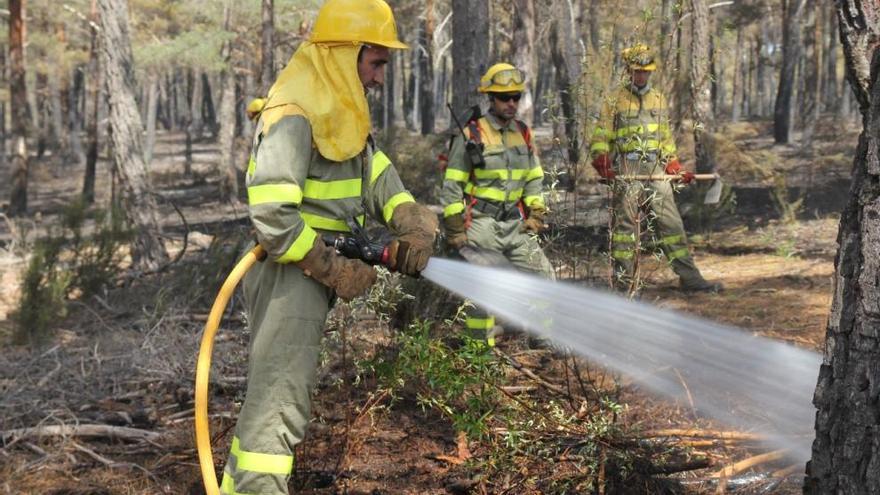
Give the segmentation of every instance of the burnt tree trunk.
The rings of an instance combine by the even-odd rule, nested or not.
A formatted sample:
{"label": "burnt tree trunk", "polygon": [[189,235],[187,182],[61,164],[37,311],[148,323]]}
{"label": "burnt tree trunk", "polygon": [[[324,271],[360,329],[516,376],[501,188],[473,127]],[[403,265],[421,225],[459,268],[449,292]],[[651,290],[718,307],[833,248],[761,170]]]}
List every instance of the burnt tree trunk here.
{"label": "burnt tree trunk", "polygon": [[91,0],[91,17],[90,34],[91,38],[88,67],[88,73],[93,77],[88,94],[87,99],[91,104],[91,114],[87,119],[86,134],[87,138],[86,169],[84,176],[82,195],[86,203],[90,204],[94,202],[95,194],[95,183],[96,167],[99,150],[99,115],[101,103],[100,98],[104,82],[104,75],[101,69],[99,56],[100,46],[100,40],[97,27],[99,20],[97,5],[97,0]]}
{"label": "burnt tree trunk", "polygon": [[579,127],[577,123],[576,112],[575,84],[580,73],[577,52],[577,45],[572,28],[572,19],[570,6],[568,0],[555,0],[553,6],[553,19],[549,34],[552,61],[555,69],[556,85],[562,109],[567,144],[568,164],[575,164],[579,163],[579,144],[578,133]]}
{"label": "burnt tree trunk", "polygon": [[876,2],[850,2],[839,0],[837,6],[848,79],[862,113],[863,129],[856,152],[848,204],[842,213],[838,236],[839,249],[836,260],[834,291],[826,335],[824,362],[820,368],[814,403],[818,409],[815,426],[816,432],[803,492],[810,494],[844,493],[849,494],[875,494],[880,493],[880,358],[880,216],[880,48],[880,5]]}
{"label": "burnt tree trunk", "polygon": [[482,102],[478,92],[464,88],[475,88],[478,84],[481,76],[488,69],[488,50],[484,49],[489,46],[489,2],[465,0],[452,0],[453,12],[452,24],[453,42],[452,50],[453,64],[452,87],[457,89],[452,94],[452,108],[460,115],[468,108]]}
{"label": "burnt tree trunk", "polygon": [[805,6],[806,0],[787,0],[784,17],[782,64],[774,110],[774,140],[780,144],[788,143],[791,137],[792,117],[792,101],[794,89],[796,67],[801,53],[801,16]]}
{"label": "burnt tree trunk", "polygon": [[168,258],[166,250],[162,242],[158,208],[143,158],[142,134],[143,127],[134,97],[135,85],[128,21],[128,8],[126,0],[98,0],[104,40],[101,46],[110,106],[110,120],[113,157],[119,176],[123,209],[134,229],[134,238],[132,248],[132,259],[136,267],[143,270],[156,270],[166,262]]}
{"label": "burnt tree trunk", "polygon": [[274,0],[262,0],[261,44],[260,75],[259,87],[258,91],[259,95],[265,97],[275,79],[274,70]]}
{"label": "burnt tree trunk", "polygon": [[537,77],[535,47],[536,30],[535,19],[535,9],[534,0],[514,0],[515,12],[513,18],[513,44],[516,48],[513,55],[514,65],[526,74],[526,87],[519,105],[520,118],[530,126],[533,126],[535,107],[533,93]]}
{"label": "burnt tree trunk", "polygon": [[713,168],[713,161],[706,143],[705,133],[711,133],[714,128],[714,121],[712,111],[711,76],[709,68],[710,60],[710,22],[708,6],[705,0],[692,0],[693,15],[692,22],[690,77],[690,88],[692,104],[693,128],[695,143],[694,153],[697,173],[710,173]]}
{"label": "burnt tree trunk", "polygon": [[[28,106],[24,104],[11,105],[11,147],[10,151],[11,159],[11,191],[9,207],[7,213],[11,216],[21,215],[27,212],[28,163],[27,143],[29,118],[28,113]],[[10,97],[11,101],[27,102],[26,76],[24,61],[24,45],[26,37],[25,16],[25,0],[9,0],[9,43]]]}
{"label": "burnt tree trunk", "polygon": [[419,71],[421,76],[419,81],[420,129],[422,135],[434,133],[435,117],[434,100],[433,96],[434,88],[434,56],[433,52],[435,23],[434,16],[434,0],[426,0],[425,17],[420,31],[423,36],[418,45],[422,46],[418,49]]}

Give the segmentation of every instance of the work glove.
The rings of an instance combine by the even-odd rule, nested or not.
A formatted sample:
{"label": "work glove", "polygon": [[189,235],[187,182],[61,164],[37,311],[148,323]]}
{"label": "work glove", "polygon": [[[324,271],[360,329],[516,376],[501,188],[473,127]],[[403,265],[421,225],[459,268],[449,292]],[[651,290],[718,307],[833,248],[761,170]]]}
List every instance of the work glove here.
{"label": "work glove", "polygon": [[444,218],[444,226],[446,234],[446,242],[450,248],[457,250],[465,246],[468,240],[466,232],[465,222],[463,215],[459,213]]}
{"label": "work glove", "polygon": [[398,236],[389,246],[389,268],[411,276],[416,276],[424,269],[433,253],[434,240],[439,226],[437,215],[426,206],[413,202],[401,204],[394,209],[390,223],[391,230]]}
{"label": "work glove", "polygon": [[607,180],[613,180],[615,177],[615,173],[612,168],[612,162],[608,154],[601,154],[593,158],[592,165],[601,177]]}
{"label": "work glove", "polygon": [[538,234],[545,229],[545,225],[544,221],[546,213],[545,207],[536,205],[529,208],[529,213],[527,217],[524,221],[520,231],[534,234]]}
{"label": "work glove", "polygon": [[325,245],[319,236],[311,249],[302,260],[295,264],[302,269],[305,275],[334,290],[339,298],[348,301],[366,293],[376,280],[378,274],[374,268],[360,260],[346,258],[338,254],[334,248]]}
{"label": "work glove", "polygon": [[665,169],[665,173],[669,175],[681,175],[680,183],[687,184],[694,180],[695,174],[691,172],[682,170],[682,166],[678,160],[673,158],[667,162]]}

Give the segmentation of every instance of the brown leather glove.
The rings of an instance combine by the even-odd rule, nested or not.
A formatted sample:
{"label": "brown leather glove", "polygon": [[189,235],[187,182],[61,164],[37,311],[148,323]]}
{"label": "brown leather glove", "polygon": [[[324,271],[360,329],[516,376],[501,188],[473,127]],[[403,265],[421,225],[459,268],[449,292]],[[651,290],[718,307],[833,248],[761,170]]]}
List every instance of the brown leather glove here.
{"label": "brown leather glove", "polygon": [[433,254],[434,241],[438,227],[437,215],[426,206],[413,202],[398,205],[393,212],[390,227],[397,237],[389,246],[390,253],[389,268],[411,276],[417,276],[425,267],[429,259]]}
{"label": "brown leather glove", "polygon": [[303,270],[304,274],[335,290],[337,296],[343,300],[348,301],[365,293],[376,282],[377,272],[373,267],[359,260],[346,258],[336,253],[335,249],[324,244],[319,236],[312,248],[302,260],[295,264]]}
{"label": "brown leather glove", "polygon": [[530,207],[528,217],[525,219],[521,228],[521,232],[527,232],[537,234],[546,229],[544,222],[546,210],[543,206],[537,206]]}
{"label": "brown leather glove", "polygon": [[468,240],[466,233],[464,218],[462,214],[456,214],[444,218],[444,226],[446,234],[446,242],[450,248],[457,250],[466,245]]}

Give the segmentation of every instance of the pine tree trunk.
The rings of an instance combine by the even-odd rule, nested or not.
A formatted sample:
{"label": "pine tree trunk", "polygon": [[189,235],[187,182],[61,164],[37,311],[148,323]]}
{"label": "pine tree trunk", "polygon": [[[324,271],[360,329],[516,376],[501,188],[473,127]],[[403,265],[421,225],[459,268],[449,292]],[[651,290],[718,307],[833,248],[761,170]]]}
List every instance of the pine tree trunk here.
{"label": "pine tree trunk", "polygon": [[[227,66],[222,77],[222,91],[219,118],[220,122],[220,129],[219,142],[221,147],[220,152],[220,165],[223,172],[223,177],[220,184],[220,193],[222,198],[233,203],[238,201],[238,173],[235,163],[234,147],[237,121],[235,114],[236,101],[236,79],[232,63],[232,40],[226,42],[223,51],[223,58]],[[231,10],[229,1],[225,5],[224,26],[228,28],[230,21]]]}
{"label": "pine tree trunk", "polygon": [[[28,162],[27,142],[29,117],[28,112],[28,105],[11,105],[11,120],[11,191],[9,208],[7,213],[11,216],[24,215],[27,210]],[[10,87],[10,101],[27,102],[26,76],[24,61],[24,46],[26,38],[25,15],[25,0],[9,0],[9,13]]]}
{"label": "pine tree trunk", "polygon": [[775,142],[781,144],[788,143],[791,138],[792,116],[793,107],[792,102],[795,79],[795,71],[801,52],[801,17],[807,0],[787,0],[783,23],[784,27],[783,34],[782,66],[780,72],[778,89],[774,109],[774,136]]}
{"label": "pine tree trunk", "polygon": [[433,58],[434,34],[434,23],[433,0],[426,0],[425,17],[422,23],[421,32],[423,36],[420,42],[424,50],[418,50],[420,79],[419,83],[421,124],[420,129],[422,135],[434,133],[435,119],[435,114],[433,93],[434,85],[434,62]]}
{"label": "pine tree trunk", "polygon": [[126,0],[98,0],[101,17],[101,24],[104,40],[101,45],[110,103],[110,113],[111,137],[114,161],[119,174],[123,208],[134,229],[135,235],[132,247],[132,258],[136,267],[143,270],[156,270],[167,261],[168,255],[162,242],[158,208],[143,159],[142,137],[143,127],[134,97],[134,74],[128,23],[128,8]]}
{"label": "pine tree trunk", "polygon": [[[514,0],[515,11],[513,17],[513,44],[516,48],[513,55],[514,65],[526,74],[526,89],[519,104],[520,118],[532,127],[534,120],[534,109],[535,111],[533,92],[537,75],[537,64],[535,52],[535,39],[536,33],[534,0]],[[591,26],[591,38],[593,34]]]}
{"label": "pine tree trunk", "polygon": [[479,83],[480,78],[488,67],[488,57],[489,51],[482,48],[489,46],[489,2],[465,0],[452,0],[453,12],[452,24],[453,42],[452,50],[453,66],[452,86],[457,89],[452,94],[452,107],[459,116],[469,108],[482,102],[481,95],[469,88],[475,88]]}
{"label": "pine tree trunk", "polygon": [[821,78],[822,40],[821,25],[818,14],[819,6],[817,0],[808,0],[805,23],[804,64],[804,70],[802,78],[804,84],[803,99],[804,103],[801,107],[801,119],[803,131],[801,141],[804,148],[811,149],[813,145],[813,137],[817,121],[820,115],[821,101],[821,88],[820,84]]}
{"label": "pine tree trunk", "polygon": [[816,434],[803,491],[808,494],[880,494],[880,384],[880,318],[880,283],[880,153],[880,49],[880,4],[873,2],[842,2],[837,3],[842,41],[849,82],[862,111],[863,130],[856,153],[849,199],[841,217],[838,238],[839,248],[836,260],[834,294],[827,328],[824,362],[820,369],[814,400],[818,410],[816,418]]}
{"label": "pine tree trunk", "polygon": [[577,123],[576,110],[575,85],[580,72],[576,48],[577,44],[572,27],[571,7],[568,0],[555,0],[553,4],[553,20],[550,28],[549,37],[551,52],[551,57],[556,73],[556,85],[562,108],[567,146],[568,164],[578,164],[580,154],[578,133],[580,129]]}
{"label": "pine tree trunk", "polygon": [[69,86],[67,94],[68,104],[68,129],[70,156],[78,166],[85,162],[85,155],[82,146],[81,140],[82,120],[83,98],[85,82],[85,66],[80,66],[73,71],[72,82]]}
{"label": "pine tree trunk", "polygon": [[261,47],[261,54],[259,92],[259,96],[266,96],[275,78],[274,69],[274,0],[262,0]]}
{"label": "pine tree trunk", "polygon": [[739,122],[742,110],[741,103],[745,81],[743,71],[743,46],[744,40],[743,29],[738,29],[734,57],[734,68],[731,111],[731,122]]}
{"label": "pine tree trunk", "polygon": [[714,164],[708,147],[705,142],[705,133],[711,133],[714,129],[714,120],[712,112],[711,78],[709,69],[710,25],[709,10],[705,0],[691,0],[693,12],[692,18],[691,61],[690,73],[692,109],[695,146],[694,153],[697,173],[708,173],[713,171]]}
{"label": "pine tree trunk", "polygon": [[217,118],[213,95],[213,89],[216,85],[212,85],[211,80],[206,73],[202,73],[204,104],[204,112],[205,122],[208,127],[212,138],[216,138],[219,130],[219,125]]}
{"label": "pine tree trunk", "polygon": [[146,117],[146,131],[144,143],[144,158],[145,164],[148,168],[151,164],[156,138],[156,130],[158,106],[159,80],[158,74],[150,73],[147,80]]}
{"label": "pine tree trunk", "polygon": [[838,36],[838,22],[834,6],[829,4],[826,7],[828,27],[827,43],[826,48],[826,76],[824,105],[826,111],[839,111],[839,95],[837,69],[837,65],[839,45],[837,44]]}
{"label": "pine tree trunk", "polygon": [[90,86],[87,99],[91,104],[91,114],[86,129],[87,141],[86,168],[84,176],[82,195],[87,204],[94,203],[96,167],[99,149],[99,116],[101,104],[100,98],[104,82],[103,72],[100,65],[99,50],[100,39],[96,27],[100,21],[97,8],[97,0],[91,0],[90,20],[95,25],[90,27],[91,42],[89,56],[88,73],[92,75],[93,80]]}

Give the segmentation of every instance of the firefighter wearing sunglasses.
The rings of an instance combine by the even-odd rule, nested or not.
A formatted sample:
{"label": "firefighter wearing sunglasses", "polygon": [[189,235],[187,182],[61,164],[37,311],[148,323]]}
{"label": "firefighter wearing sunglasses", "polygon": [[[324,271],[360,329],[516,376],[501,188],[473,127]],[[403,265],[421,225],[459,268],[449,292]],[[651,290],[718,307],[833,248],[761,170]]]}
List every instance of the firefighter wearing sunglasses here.
{"label": "firefighter wearing sunglasses", "polygon": [[[466,246],[501,254],[520,270],[536,273],[551,279],[555,278],[553,268],[539,245],[537,236],[545,227],[544,174],[527,125],[516,119],[519,101],[525,88],[524,74],[510,63],[494,64],[482,77],[477,91],[488,95],[488,111],[481,117],[478,112],[464,125],[463,134],[454,138],[450,150],[440,198],[444,208],[444,224],[448,245],[455,250]],[[493,346],[500,329],[493,316],[478,309],[469,309],[466,319],[467,335]],[[478,146],[479,153],[469,153],[465,148]]]}
{"label": "firefighter wearing sunglasses", "polygon": [[[681,175],[681,182],[687,183],[694,179],[694,174],[683,169],[677,158],[677,148],[670,128],[665,96],[650,85],[650,76],[656,69],[653,51],[646,45],[640,43],[622,51],[622,58],[627,70],[628,80],[606,103],[592,134],[591,145],[592,164],[601,177],[610,182],[614,192],[613,209],[612,254],[618,287],[624,290],[637,290],[634,273],[639,253],[639,241],[650,241],[659,247],[680,279],[680,285],[683,290],[716,292],[723,289],[723,285],[706,281],[698,269],[689,250],[682,220],[674,198],[672,184],[668,181],[615,180],[616,175]],[[644,211],[654,228],[645,229],[637,228]],[[637,232],[649,234],[652,239],[647,238]]]}

